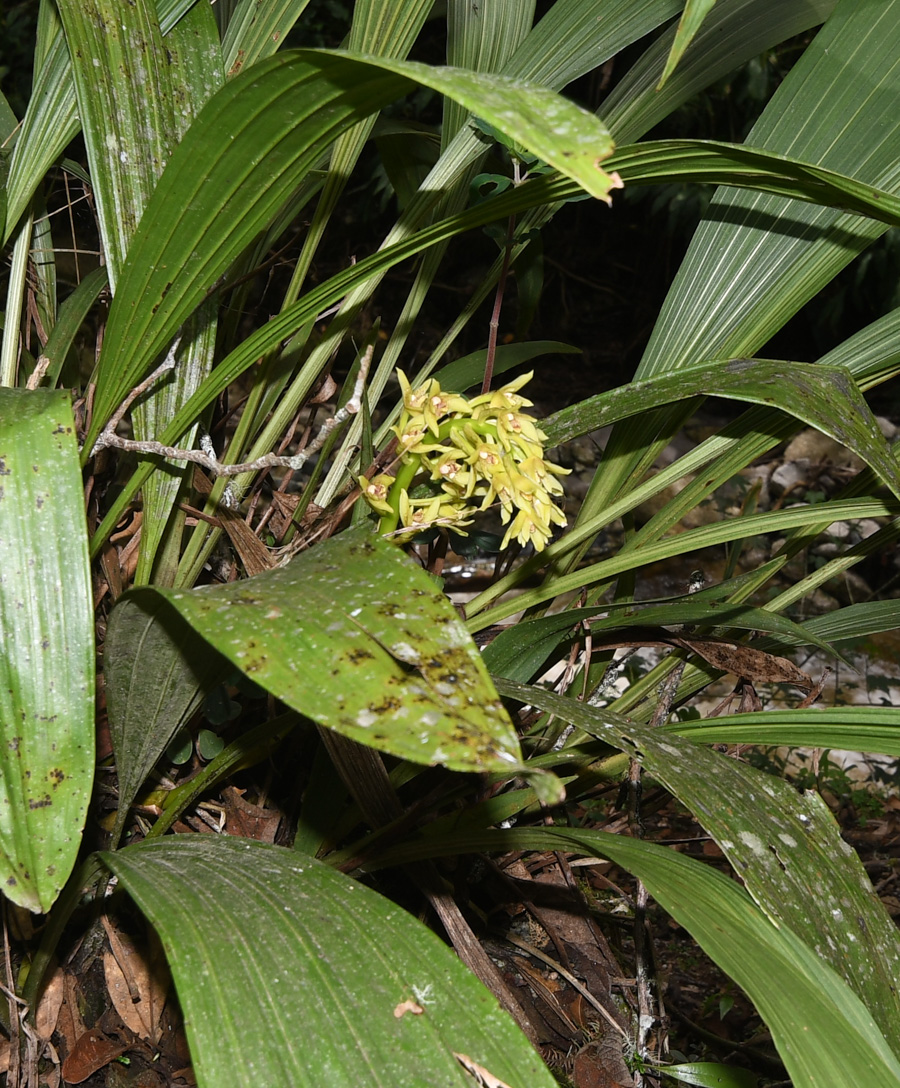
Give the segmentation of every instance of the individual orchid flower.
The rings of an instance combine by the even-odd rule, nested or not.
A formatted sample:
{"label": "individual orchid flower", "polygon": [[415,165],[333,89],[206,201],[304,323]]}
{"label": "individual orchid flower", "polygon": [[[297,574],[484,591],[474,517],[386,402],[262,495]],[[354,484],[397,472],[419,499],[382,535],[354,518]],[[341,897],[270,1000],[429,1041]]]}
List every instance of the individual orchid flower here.
{"label": "individual orchid flower", "polygon": [[398,368],[397,375],[401,389],[404,406],[409,413],[413,414],[422,413],[425,401],[431,392],[431,387],[438,384],[433,379],[419,389],[414,391],[411,386],[404,372]]}
{"label": "individual orchid flower", "polygon": [[404,407],[410,418],[408,422],[415,421],[416,427],[423,424],[437,439],[440,421],[451,414],[460,412],[466,416],[470,412],[468,401],[461,395],[442,391],[439,382],[435,379],[430,379],[420,389],[413,391],[404,373],[398,369],[397,373],[403,395]]}
{"label": "individual orchid flower", "polygon": [[504,464],[503,451],[501,447],[492,441],[480,441],[475,449],[474,453],[470,455],[469,462],[481,477],[489,480],[496,473],[502,470]]}
{"label": "individual orchid flower", "polygon": [[388,494],[395,481],[393,476],[382,474],[369,479],[364,476],[357,477],[357,481],[364,497],[370,506],[378,512],[389,515],[394,512],[388,500]]}
{"label": "individual orchid flower", "polygon": [[414,417],[402,428],[398,427],[392,428],[397,435],[399,451],[403,454],[411,454],[420,455],[438,452],[443,453],[450,452],[447,447],[443,446],[438,442],[429,441],[430,433],[424,423],[424,416]]}
{"label": "individual orchid flower", "polygon": [[498,437],[505,448],[510,449],[515,444],[533,454],[534,451],[542,452],[542,443],[546,440],[546,436],[535,424],[534,418],[526,414],[514,411],[504,411],[497,413],[496,422]]}
{"label": "individual orchid flower", "polygon": [[[450,527],[464,535],[463,528],[471,523],[471,519],[466,516],[470,509],[463,503],[446,503],[441,495],[419,499],[412,499],[404,488],[399,495],[399,510],[401,527],[410,531],[409,536],[413,536],[435,525]],[[401,531],[397,539],[409,539]]]}
{"label": "individual orchid flower", "polygon": [[560,495],[564,494],[564,490],[556,475],[568,475],[572,471],[546,461],[541,457],[532,456],[519,463],[519,471],[527,477],[550,493]]}
{"label": "individual orchid flower", "polygon": [[514,411],[521,407],[532,406],[533,402],[523,397],[517,395],[517,391],[530,381],[533,376],[533,371],[527,373],[498,389],[478,396],[469,401],[469,408],[479,419],[484,408],[499,410]]}
{"label": "individual orchid flower", "polygon": [[447,493],[451,495],[467,498],[471,497],[474,492],[477,481],[477,476],[467,464],[461,460],[461,451],[453,450],[444,454],[435,461],[431,461],[431,480],[440,482]]}
{"label": "individual orchid flower", "polygon": [[534,546],[536,551],[542,551],[549,542],[550,536],[549,531],[541,525],[526,511],[522,510],[518,513],[509,526],[501,544],[501,550],[505,549],[514,538],[523,546],[530,544]]}

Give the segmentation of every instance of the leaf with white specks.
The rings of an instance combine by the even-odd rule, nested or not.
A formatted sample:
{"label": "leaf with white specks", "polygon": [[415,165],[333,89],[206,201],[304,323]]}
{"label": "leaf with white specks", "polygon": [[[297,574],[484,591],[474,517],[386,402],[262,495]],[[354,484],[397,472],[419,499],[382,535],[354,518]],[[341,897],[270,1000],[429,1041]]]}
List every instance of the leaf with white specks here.
{"label": "leaf with white specks", "polygon": [[[754,899],[775,924],[787,926],[846,980],[869,1009],[879,1029],[894,1049],[900,1051],[900,1007],[895,982],[900,972],[900,945],[895,926],[874,893],[860,861],[840,836],[839,828],[821,798],[811,791],[801,795],[788,783],[675,734],[632,723],[615,714],[538,688],[497,680],[500,693],[537,707],[638,758],[646,771],[663,784],[689,808],[722,849]],[[816,721],[816,711],[810,710],[810,721]]]}
{"label": "leaf with white specks", "polygon": [[0,629],[4,645],[0,660],[0,886],[8,899],[35,912],[48,911],[75,864],[92,785],[94,758],[94,664],[93,617],[84,508],[75,429],[67,393],[0,389]]}
{"label": "leaf with white specks", "polygon": [[349,1088],[365,1085],[380,1088],[461,1088],[473,1084],[454,1055],[462,1052],[504,1082],[520,1088],[553,1088],[554,1080],[543,1061],[492,996],[433,932],[388,900],[320,862],[284,848],[226,836],[186,835],[150,841],[101,856],[160,933],[184,1013],[194,1070],[200,1088],[275,1086]]}
{"label": "leaf with white specks", "polygon": [[289,565],[239,582],[184,591],[145,587],[131,591],[122,600],[140,603],[152,615],[160,597],[232,664],[295,710],[358,742],[417,763],[442,764],[461,771],[515,771],[522,764],[515,731],[495,691],[479,653],[453,607],[430,578],[397,547],[363,527],[343,533],[298,556]]}

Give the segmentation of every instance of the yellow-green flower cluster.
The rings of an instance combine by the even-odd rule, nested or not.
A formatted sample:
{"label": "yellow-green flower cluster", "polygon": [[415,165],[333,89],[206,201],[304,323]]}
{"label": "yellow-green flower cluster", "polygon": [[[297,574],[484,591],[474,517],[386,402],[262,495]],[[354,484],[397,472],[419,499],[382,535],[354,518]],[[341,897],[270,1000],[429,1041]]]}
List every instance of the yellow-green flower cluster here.
{"label": "yellow-green flower cluster", "polygon": [[[358,479],[365,499],[382,517],[380,531],[404,540],[431,526],[445,526],[463,534],[475,514],[499,502],[502,523],[508,526],[502,544],[503,549],[514,539],[541,551],[549,541],[553,525],[566,525],[565,515],[552,498],[564,494],[558,477],[568,471],[543,459],[545,434],[537,428],[535,419],[520,409],[533,404],[517,392],[533,376],[529,373],[495,391],[471,398],[443,391],[433,378],[414,391],[404,373],[397,371],[403,395],[403,408],[398,425],[393,428],[398,440],[399,469],[395,478],[387,475]],[[431,483],[428,494],[413,498],[410,493],[415,479],[424,478]]]}

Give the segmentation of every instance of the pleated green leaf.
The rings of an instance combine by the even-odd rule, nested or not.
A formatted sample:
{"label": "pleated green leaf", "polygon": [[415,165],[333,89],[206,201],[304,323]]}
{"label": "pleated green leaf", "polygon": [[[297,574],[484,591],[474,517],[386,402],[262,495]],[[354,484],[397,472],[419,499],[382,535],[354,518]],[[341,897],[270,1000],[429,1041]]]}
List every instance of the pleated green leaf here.
{"label": "pleated green leaf", "polygon": [[7,214],[1,240],[4,246],[12,235],[46,173],[78,131],[74,86],[66,43],[60,26],[42,64],[36,68],[33,90],[12,155],[7,186]]}
{"label": "pleated green leaf", "polygon": [[687,739],[622,720],[601,710],[538,688],[498,680],[500,693],[541,709],[638,758],[645,769],[682,801],[715,839],[743,881],[748,892],[775,924],[787,928],[842,976],[870,1011],[879,1029],[896,1052],[900,1043],[900,1003],[895,984],[900,966],[900,940],[893,923],[874,893],[857,855],[843,841],[833,817],[817,793],[798,794],[791,785]]}
{"label": "pleated green leaf", "polygon": [[[688,365],[711,355],[752,353],[844,266],[883,232],[883,227],[831,210],[813,208],[775,196],[717,193],[704,223],[699,229],[670,292],[638,373],[638,378]],[[748,144],[807,160],[896,192],[900,182],[895,149],[900,129],[900,116],[894,107],[900,71],[900,0],[862,4],[855,0],[842,0],[786,78],[746,140]]]}
{"label": "pleated green leaf", "polygon": [[[606,196],[612,182],[597,164],[613,150],[606,129],[595,117],[547,90],[498,77],[430,67],[410,62],[364,58],[342,53],[298,51],[270,58],[229,82],[213,97],[172,154],[134,238],[111,311],[100,361],[92,427],[86,442],[88,453],[105,421],[232,260],[270,220],[338,134],[419,83],[452,96],[598,196]],[[233,136],[223,145],[222,132]]]}
{"label": "pleated green leaf", "polygon": [[[531,29],[536,0],[495,0],[489,6],[456,1],[448,5],[447,20],[447,64],[482,72],[500,72]],[[449,99],[444,102],[441,137],[444,147],[459,130],[466,116],[466,110],[461,104]]]}
{"label": "pleated green leaf", "polygon": [[0,888],[10,900],[30,910],[47,912],[70,875],[78,852],[92,786],[94,763],[94,665],[93,614],[84,507],[74,421],[66,393],[1,389],[0,394],[0,628],[4,637],[0,664]]}
{"label": "pleated green leaf", "polygon": [[[638,549],[622,549],[616,555],[570,573],[551,577],[540,587],[530,589],[482,614],[487,604],[511,588],[511,576],[505,576],[467,605],[469,629],[473,631],[567,592],[573,592],[640,567],[732,541],[746,539],[758,534],[814,526],[821,532],[834,521],[875,517],[898,517],[897,503],[868,498],[829,502],[766,512],[706,525],[664,539],[647,542]],[[567,553],[585,540],[591,539],[614,519],[634,506],[627,496],[618,503],[603,510],[593,519],[579,525],[533,560],[526,561],[517,573],[517,584],[521,576],[537,569],[550,558]]]}
{"label": "pleated green leaf", "polygon": [[146,0],[135,0],[124,7],[113,0],[60,0],[58,6],[66,37],[91,176],[111,290],[114,294],[118,276],[131,238],[174,142],[172,88],[160,29],[153,6]]}
{"label": "pleated green leaf", "polygon": [[605,0],[602,17],[598,17],[596,0],[556,0],[517,49],[503,71],[513,77],[533,80],[558,90],[599,66],[636,41],[651,33],[681,10],[684,0]]}
{"label": "pleated green leaf", "polygon": [[[80,124],[76,108],[76,95],[70,58],[61,23],[56,18],[51,40],[40,57],[36,55],[35,78],[32,94],[13,153],[8,189],[9,212],[5,226],[0,235],[0,244],[5,244],[46,173],[78,132]],[[198,0],[160,0],[156,10],[164,36]]]}
{"label": "pleated green leaf", "polygon": [[225,68],[229,76],[233,76],[245,68],[274,53],[280,48],[289,32],[308,5],[309,0],[279,0],[262,4],[255,0],[240,0],[231,15],[222,45]]}
{"label": "pleated green leaf", "polygon": [[449,601],[426,574],[397,547],[364,526],[343,533],[301,554],[286,566],[238,582],[181,592],[144,587],[122,597],[154,615],[160,599],[247,676],[304,715],[361,743],[418,763],[440,763],[457,770],[514,772],[521,762],[516,734],[494,690],[483,661]]}
{"label": "pleated green leaf", "polygon": [[610,92],[603,104],[602,113],[618,142],[637,140],[694,95],[735,71],[747,61],[825,21],[837,0],[718,0],[661,90],[659,83],[671,52],[678,27],[674,24],[657,37]]}
{"label": "pleated green leaf", "polygon": [[160,934],[185,1016],[193,1068],[200,1088],[260,1088],[266,1086],[366,1088],[465,1088],[472,1085],[458,1054],[502,1082],[522,1088],[553,1088],[555,1082],[542,1060],[494,998],[433,932],[388,900],[317,861],[287,849],[223,836],[181,836],[152,841],[102,857]]}
{"label": "pleated green leaf", "polygon": [[[60,11],[72,62],[72,70],[111,291],[115,294],[118,279],[131,239],[172,150],[196,113],[224,80],[215,19],[208,5],[195,4],[169,32],[165,44],[152,0],[139,0],[124,6],[113,0],[61,0]],[[182,357],[170,380],[152,391],[133,411],[134,435],[140,440],[156,435],[189,397],[211,368],[216,331],[215,319],[208,311],[184,329]],[[180,541],[180,512],[172,512],[187,469],[170,466],[167,472],[155,473],[143,490],[145,518],[136,582],[147,582],[153,569],[159,582],[171,582],[173,561],[155,561],[168,529],[170,539]]]}
{"label": "pleated green leaf", "polygon": [[[888,189],[861,181],[851,175],[765,148],[710,140],[673,139],[621,146],[607,165],[619,173],[627,185],[687,182],[719,185],[794,198],[825,207],[829,206],[857,213],[894,226],[900,224],[900,199]],[[578,191],[573,185],[571,192],[575,196]]]}
{"label": "pleated green leaf", "polygon": [[655,604],[642,604],[639,610],[632,605],[604,605],[593,608],[573,609],[534,619],[524,619],[505,628],[483,649],[483,657],[491,673],[526,682],[554,650],[569,638],[578,623],[589,621],[589,629],[596,639],[600,633],[621,630],[623,639],[630,638],[629,629],[665,625],[675,632],[684,624],[722,627],[746,631],[768,632],[777,635],[784,643],[807,646],[813,644],[829,653],[833,652],[828,644],[810,635],[805,628],[776,613],[743,605],[730,605],[720,598],[716,600],[698,593]]}
{"label": "pleated green leaf", "polygon": [[900,628],[900,601],[891,599],[882,601],[869,601],[813,617],[804,623],[804,629],[815,637],[826,639],[830,642],[867,637],[873,634]]}

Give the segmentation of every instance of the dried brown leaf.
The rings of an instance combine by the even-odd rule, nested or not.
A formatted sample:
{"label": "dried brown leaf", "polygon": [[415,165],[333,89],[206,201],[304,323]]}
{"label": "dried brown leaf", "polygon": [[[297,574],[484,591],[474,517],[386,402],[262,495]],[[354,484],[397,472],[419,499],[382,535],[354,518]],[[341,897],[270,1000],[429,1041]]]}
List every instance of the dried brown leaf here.
{"label": "dried brown leaf", "polygon": [[73,974],[67,972],[64,977],[64,999],[58,1016],[56,1029],[65,1044],[64,1049],[67,1054],[73,1053],[77,1040],[87,1031],[79,1010],[81,995],[80,988],[76,978]]}
{"label": "dried brown leaf", "polygon": [[160,1018],[166,999],[167,984],[165,972],[160,971],[159,954],[141,948],[128,936],[115,928],[109,919],[103,919],[104,927],[109,938],[111,950],[104,953],[103,960],[105,977],[111,1000],[123,1023],[137,1036],[155,1044],[160,1037]]}
{"label": "dried brown leaf", "polygon": [[124,1053],[128,1046],[113,1039],[95,1027],[83,1033],[63,1063],[62,1068],[62,1077],[70,1084],[79,1084]]}
{"label": "dried brown leaf", "polygon": [[681,646],[692,651],[716,668],[754,682],[791,684],[806,692],[812,691],[815,685],[811,677],[786,658],[769,654],[741,643],[730,643],[718,640],[684,638],[673,638],[673,644]]}
{"label": "dried brown leaf", "polygon": [[43,1041],[49,1041],[56,1030],[65,996],[66,990],[66,978],[64,970],[58,966],[45,986],[35,1013],[34,1025],[37,1036]]}

